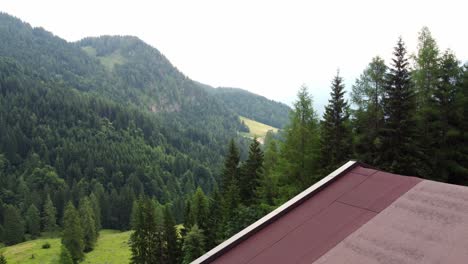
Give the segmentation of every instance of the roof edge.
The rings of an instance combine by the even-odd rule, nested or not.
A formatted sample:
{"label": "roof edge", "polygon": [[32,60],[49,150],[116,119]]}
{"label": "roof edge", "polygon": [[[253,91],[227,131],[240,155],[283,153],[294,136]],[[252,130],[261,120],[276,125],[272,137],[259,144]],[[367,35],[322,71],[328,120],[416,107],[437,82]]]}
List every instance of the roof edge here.
{"label": "roof edge", "polygon": [[285,214],[299,205],[305,200],[316,193],[342,175],[358,165],[362,165],[367,168],[366,165],[356,161],[350,160],[340,167],[313,185],[289,200],[285,203],[249,226],[245,228],[195,260],[190,264],[205,264],[213,261],[223,253],[237,245],[254,234],[273,221]]}

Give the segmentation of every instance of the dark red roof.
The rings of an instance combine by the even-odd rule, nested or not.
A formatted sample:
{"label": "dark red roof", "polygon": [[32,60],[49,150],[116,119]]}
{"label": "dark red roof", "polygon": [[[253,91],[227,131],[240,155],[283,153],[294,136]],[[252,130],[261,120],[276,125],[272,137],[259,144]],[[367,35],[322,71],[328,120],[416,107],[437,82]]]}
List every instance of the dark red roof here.
{"label": "dark red roof", "polygon": [[288,263],[466,263],[455,261],[468,258],[468,188],[422,180],[418,178],[398,175],[376,170],[356,162],[349,162],[339,169],[273,212],[258,221],[198,259],[193,263],[221,263],[225,264]]}

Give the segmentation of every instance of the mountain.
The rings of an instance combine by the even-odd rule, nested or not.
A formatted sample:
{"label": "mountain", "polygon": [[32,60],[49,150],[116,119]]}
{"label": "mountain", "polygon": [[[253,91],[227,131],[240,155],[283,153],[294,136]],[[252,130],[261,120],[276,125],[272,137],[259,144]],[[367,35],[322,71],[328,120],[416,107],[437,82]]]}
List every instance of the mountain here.
{"label": "mountain", "polygon": [[225,88],[221,87],[219,88],[209,90],[215,97],[219,99],[228,107],[232,109],[241,116],[243,116],[274,127],[282,128],[289,122],[289,112],[291,111],[290,107],[285,104],[271,100],[259,95],[257,95],[245,90],[237,88]]}

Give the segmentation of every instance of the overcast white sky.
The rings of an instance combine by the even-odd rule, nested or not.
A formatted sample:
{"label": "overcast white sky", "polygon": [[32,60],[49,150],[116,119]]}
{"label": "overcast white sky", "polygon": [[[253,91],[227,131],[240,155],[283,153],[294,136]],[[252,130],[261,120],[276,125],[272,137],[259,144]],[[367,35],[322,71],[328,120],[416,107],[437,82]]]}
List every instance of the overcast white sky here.
{"label": "overcast white sky", "polygon": [[160,50],[176,67],[192,79],[214,86],[240,87],[279,101],[290,103],[295,99],[297,90],[303,83],[309,87],[318,108],[322,108],[328,98],[330,82],[338,67],[349,88],[373,56],[379,55],[388,61],[398,36],[402,36],[410,52],[414,52],[416,48],[417,34],[423,26],[428,26],[442,50],[450,47],[461,61],[468,60],[468,1],[430,1],[402,0],[380,1],[375,0],[311,1],[245,1],[199,0],[177,1],[173,0],[159,1],[100,1],[94,0],[66,1],[0,0],[0,10],[18,17],[34,26],[40,26],[69,41],[75,41],[87,36],[112,35],[134,35]]}

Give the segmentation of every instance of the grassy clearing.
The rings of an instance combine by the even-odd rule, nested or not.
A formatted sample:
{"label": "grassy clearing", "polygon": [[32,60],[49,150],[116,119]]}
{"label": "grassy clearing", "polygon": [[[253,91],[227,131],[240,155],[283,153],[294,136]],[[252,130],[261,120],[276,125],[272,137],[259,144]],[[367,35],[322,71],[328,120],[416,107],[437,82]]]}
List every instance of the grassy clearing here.
{"label": "grassy clearing", "polygon": [[[60,238],[43,238],[29,241],[9,247],[0,248],[0,252],[2,252],[6,258],[9,264],[58,264],[58,260],[61,246]],[[123,232],[112,230],[101,230],[99,238],[96,247],[92,252],[86,254],[85,259],[82,263],[104,264],[113,263],[111,264],[129,263],[131,252],[128,243],[131,231]],[[47,242],[52,246],[48,249],[42,249],[42,245]]]}
{"label": "grassy clearing", "polygon": [[252,138],[256,135],[262,142],[264,138],[268,131],[272,130],[273,132],[277,132],[278,128],[273,127],[253,120],[242,116],[240,116],[240,120],[244,122],[246,124],[250,131],[249,133],[242,133],[243,135],[247,137]]}
{"label": "grassy clearing", "polygon": [[93,47],[89,46],[84,46],[86,47],[82,47],[82,48],[89,56],[97,58],[105,67],[108,71],[112,71],[115,65],[120,65],[125,63],[126,59],[120,54],[119,50],[117,50],[110,54],[106,56],[97,56],[96,50]]}

